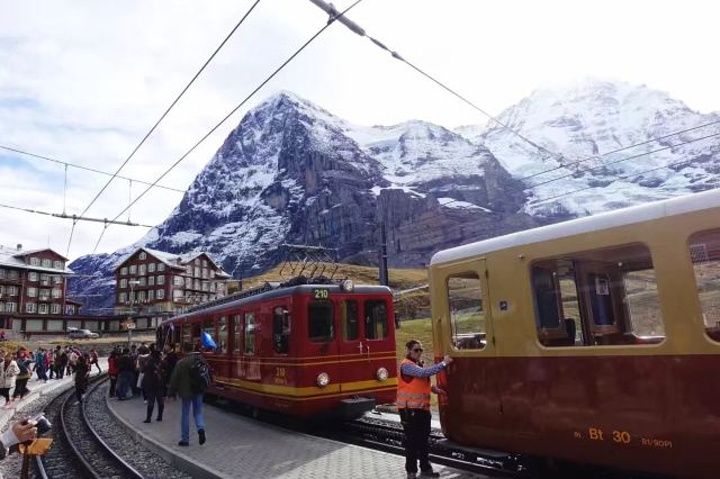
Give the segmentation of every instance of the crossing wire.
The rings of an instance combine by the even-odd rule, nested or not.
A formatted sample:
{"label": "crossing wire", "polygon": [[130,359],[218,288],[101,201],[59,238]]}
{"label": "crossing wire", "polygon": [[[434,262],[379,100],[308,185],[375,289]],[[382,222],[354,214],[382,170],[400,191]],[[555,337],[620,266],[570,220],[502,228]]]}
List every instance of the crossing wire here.
{"label": "crossing wire", "polygon": [[[341,18],[348,12],[364,0],[357,0],[343,11],[329,18],[328,22],[313,35],[289,57],[271,74],[263,81],[248,95],[213,127],[196,143],[166,170],[149,186],[116,216],[113,220],[116,220],[131,207],[147,194],[159,182],[184,160],[243,106],[263,87],[271,80],[303,51],[331,25],[338,19]],[[93,254],[96,252],[105,232],[109,226],[109,224],[103,228],[94,248]]]}
{"label": "crossing wire", "polygon": [[78,217],[75,215],[67,215],[65,212],[61,213],[52,213],[44,211],[10,205],[4,204],[0,204],[0,208],[8,209],[30,213],[54,217],[64,219],[71,219],[75,222],[80,221],[101,222],[107,224],[111,223],[123,226],[138,226],[148,228],[152,228],[152,226],[143,224],[133,223],[129,221],[125,222],[120,222],[115,220],[111,221],[105,219],[86,217]]}
{"label": "crossing wire", "polygon": [[[259,4],[260,0],[256,0],[214,51],[183,89],[134,149],[108,181],[95,196],[92,200],[78,217],[82,218],[107,188],[119,173],[134,156],[137,152],[184,95],[195,81],[244,22],[245,20],[255,8]],[[69,253],[76,221],[74,220],[67,249]]]}
{"label": "crossing wire", "polygon": [[[73,168],[107,176],[113,176],[113,173],[108,172],[76,164],[50,157],[26,151],[0,144],[0,149],[28,156],[34,158],[62,165],[67,169],[68,166]],[[115,175],[116,178],[124,180],[133,181],[142,184],[148,185],[151,183],[119,175]],[[185,190],[170,187],[162,185],[157,185],[158,188],[181,193],[185,193]]]}

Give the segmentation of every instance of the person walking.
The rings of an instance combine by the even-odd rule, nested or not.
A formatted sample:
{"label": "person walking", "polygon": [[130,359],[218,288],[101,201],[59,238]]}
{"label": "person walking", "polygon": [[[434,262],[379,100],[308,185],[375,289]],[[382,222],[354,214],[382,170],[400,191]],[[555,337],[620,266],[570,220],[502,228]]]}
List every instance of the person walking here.
{"label": "person walking", "polygon": [[158,413],[156,421],[162,421],[164,406],[164,374],[161,353],[153,349],[148,358],[142,371],[143,375],[143,381],[142,385],[147,404],[146,418],[144,423],[149,423],[151,422],[155,401],[158,405]]}
{"label": "person walking", "polygon": [[46,372],[46,357],[44,348],[39,348],[35,356],[35,364],[34,369],[37,375],[37,379],[47,382],[48,378]]}
{"label": "person walking", "polygon": [[75,391],[78,402],[81,402],[89,381],[90,371],[91,368],[89,364],[90,358],[86,353],[78,358],[73,369],[74,369]]}
{"label": "person walking", "polygon": [[115,397],[115,394],[118,376],[117,359],[118,354],[117,350],[113,349],[108,359],[108,375],[110,379],[109,393],[109,397]]}
{"label": "person walking", "polygon": [[13,402],[22,400],[29,391],[27,384],[31,377],[31,369],[30,367],[31,361],[24,350],[20,350],[18,354],[17,364],[19,368],[19,372],[16,379],[16,386],[13,395]]}
{"label": "person walking", "polygon": [[92,348],[89,354],[90,359],[90,363],[89,364],[91,370],[93,365],[94,365],[98,368],[98,373],[101,374],[102,370],[99,364],[99,358],[98,353],[95,348]]}
{"label": "person walking", "polygon": [[[446,394],[443,390],[431,385],[431,376],[443,371],[453,360],[449,355],[445,355],[443,361],[424,369],[421,358],[423,350],[422,345],[419,340],[412,340],[406,343],[406,356],[401,363],[397,389],[397,404],[405,436],[404,442],[406,461],[405,467],[408,479],[423,478],[435,478],[440,477],[439,473],[434,472],[428,458],[428,443],[431,427],[430,397],[433,392],[437,394]],[[418,461],[420,466],[420,473],[418,476]]]}
{"label": "person walking", "polygon": [[171,393],[175,393],[182,399],[181,418],[181,439],[178,444],[180,446],[189,446],[189,417],[190,407],[192,406],[195,423],[199,438],[200,446],[206,442],[205,424],[202,412],[203,398],[203,391],[194,384],[193,371],[196,367],[196,363],[204,360],[199,352],[194,352],[192,343],[185,343],[183,346],[184,357],[178,361],[174,369],[170,382],[170,389]]}
{"label": "person walking", "polygon": [[19,374],[20,370],[11,353],[4,353],[4,361],[2,365],[2,370],[0,373],[0,396],[4,397],[7,400],[3,408],[8,409],[14,404],[10,396],[10,390],[15,388],[17,375]]}

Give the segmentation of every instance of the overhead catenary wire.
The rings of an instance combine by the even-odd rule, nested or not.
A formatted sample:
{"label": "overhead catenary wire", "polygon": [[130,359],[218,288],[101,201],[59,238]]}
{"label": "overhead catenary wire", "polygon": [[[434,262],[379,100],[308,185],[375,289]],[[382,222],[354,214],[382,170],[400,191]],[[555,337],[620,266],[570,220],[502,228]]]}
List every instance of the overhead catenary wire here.
{"label": "overhead catenary wire", "polygon": [[[314,34],[263,81],[244,99],[228,113],[185,153],[159,176],[156,180],[141,193],[124,209],[113,219],[119,218],[126,211],[142,198],[160,181],[184,160],[243,106],[261,89],[313,42],[331,25],[338,19],[343,17],[348,12],[364,0],[357,0],[346,9],[335,16],[331,16],[327,23]],[[109,225],[106,225],[101,234],[93,250],[93,254],[96,252],[106,230]]]}
{"label": "overhead catenary wire", "polygon": [[[79,216],[83,217],[92,206],[112,182],[114,179],[133,157],[151,135],[184,95],[200,75],[239,28],[254,9],[259,4],[260,0],[256,0],[222,41],[202,66],[195,74],[151,128],[145,135],[108,181],[95,196]],[[72,240],[72,229],[68,245],[68,253]]]}
{"label": "overhead catenary wire", "polygon": [[[34,153],[0,144],[0,149],[24,155],[30,157],[62,165],[67,169],[69,167],[94,173],[106,176],[113,176],[113,173],[81,165]],[[148,185],[152,183],[119,175],[115,175],[115,178],[126,180],[131,180],[137,183]],[[158,188],[181,193],[185,193],[185,190],[175,188],[163,185],[157,185]]]}
{"label": "overhead catenary wire", "polygon": [[0,204],[0,208],[8,209],[30,213],[54,217],[64,219],[70,219],[74,222],[81,221],[97,222],[125,226],[152,228],[152,226],[143,224],[136,223],[111,220],[104,218],[79,217],[75,215],[69,215],[64,212],[62,213],[53,213],[35,209],[27,208],[4,204]]}
{"label": "overhead catenary wire", "polygon": [[[564,158],[564,155],[554,152],[543,146],[538,144],[514,129],[470,100],[406,59],[397,52],[391,49],[379,40],[367,34],[365,30],[350,19],[344,18],[341,22],[353,32],[360,36],[368,39],[378,47],[387,52],[394,58],[402,62],[468,105],[485,116],[490,120],[516,136],[542,153],[558,158]],[[332,17],[337,11],[333,5],[322,0],[309,0],[314,4],[326,12]]]}

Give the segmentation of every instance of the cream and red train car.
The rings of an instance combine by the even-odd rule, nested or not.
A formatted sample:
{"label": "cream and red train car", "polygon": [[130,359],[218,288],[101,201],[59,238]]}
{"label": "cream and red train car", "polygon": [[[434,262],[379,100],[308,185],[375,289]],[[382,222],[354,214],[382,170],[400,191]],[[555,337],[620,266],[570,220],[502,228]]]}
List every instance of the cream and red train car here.
{"label": "cream and red train car", "polygon": [[298,416],[311,416],[325,414],[357,415],[377,404],[394,403],[397,378],[393,298],[389,288],[381,286],[354,286],[350,280],[341,283],[269,287],[243,294],[227,301],[172,318],[161,325],[159,335],[164,344],[200,343],[201,331],[207,331],[217,343],[217,350],[204,352],[214,373],[214,384],[209,388],[208,393],[239,401],[257,408]]}
{"label": "cream and red train car", "polygon": [[720,191],[711,191],[524,231],[439,252],[431,260],[430,273],[436,357],[449,352],[456,360],[439,380],[450,393],[440,404],[440,418],[445,436],[465,445],[522,453],[536,457],[685,477],[716,478],[720,471]]}

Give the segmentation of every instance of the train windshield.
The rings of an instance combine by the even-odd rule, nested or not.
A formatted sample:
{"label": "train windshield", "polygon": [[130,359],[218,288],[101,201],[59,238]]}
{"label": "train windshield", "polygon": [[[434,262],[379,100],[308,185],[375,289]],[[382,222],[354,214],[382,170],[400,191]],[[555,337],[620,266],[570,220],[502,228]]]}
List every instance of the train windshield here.
{"label": "train windshield", "polygon": [[333,325],[334,311],[333,303],[326,301],[314,301],[309,304],[308,309],[308,316],[309,338],[311,342],[328,342],[333,340],[334,336],[334,329]]}

